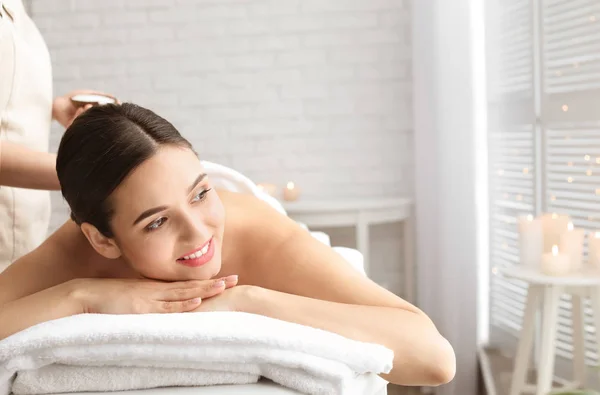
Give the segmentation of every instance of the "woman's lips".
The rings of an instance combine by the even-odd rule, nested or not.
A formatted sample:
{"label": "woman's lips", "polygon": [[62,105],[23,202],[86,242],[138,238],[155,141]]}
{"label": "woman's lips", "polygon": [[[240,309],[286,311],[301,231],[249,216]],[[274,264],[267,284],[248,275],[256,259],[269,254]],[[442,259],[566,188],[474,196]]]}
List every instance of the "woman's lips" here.
{"label": "woman's lips", "polygon": [[205,245],[186,255],[187,259],[182,257],[183,258],[176,259],[178,263],[191,267],[196,267],[201,266],[207,263],[211,260],[214,255],[214,241],[212,237]]}

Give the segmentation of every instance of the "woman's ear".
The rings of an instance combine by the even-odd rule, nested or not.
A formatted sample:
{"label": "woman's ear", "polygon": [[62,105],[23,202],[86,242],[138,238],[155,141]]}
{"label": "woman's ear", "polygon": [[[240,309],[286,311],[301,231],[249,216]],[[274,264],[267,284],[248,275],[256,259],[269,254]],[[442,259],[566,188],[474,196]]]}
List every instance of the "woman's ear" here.
{"label": "woman's ear", "polygon": [[105,257],[109,259],[115,259],[120,257],[121,253],[120,249],[117,245],[113,239],[109,238],[104,235],[94,226],[88,223],[81,224],[81,229],[84,234],[96,252]]}

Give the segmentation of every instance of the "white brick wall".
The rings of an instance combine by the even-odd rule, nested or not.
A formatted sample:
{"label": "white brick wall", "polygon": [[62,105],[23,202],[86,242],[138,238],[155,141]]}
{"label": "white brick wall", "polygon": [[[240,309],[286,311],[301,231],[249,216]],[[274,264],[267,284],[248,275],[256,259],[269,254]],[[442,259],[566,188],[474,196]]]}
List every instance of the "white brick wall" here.
{"label": "white brick wall", "polygon": [[[283,185],[293,179],[303,190],[303,198],[365,198],[381,196],[412,195],[412,140],[410,0],[76,0],[30,0],[32,16],[47,41],[52,56],[56,95],[80,88],[99,89],[148,107],[169,119],[195,146],[202,158],[234,167],[258,182],[265,181]],[[380,264],[388,269],[373,277],[390,278],[388,268],[397,266],[400,254],[395,252],[400,230],[391,228],[380,237],[390,242],[373,252],[374,263],[393,260],[393,264]],[[53,228],[64,220],[65,210],[59,199],[55,199]],[[56,149],[61,131],[57,126],[53,133],[51,147]],[[332,238],[339,243],[352,245],[351,234],[336,240],[335,231]]]}

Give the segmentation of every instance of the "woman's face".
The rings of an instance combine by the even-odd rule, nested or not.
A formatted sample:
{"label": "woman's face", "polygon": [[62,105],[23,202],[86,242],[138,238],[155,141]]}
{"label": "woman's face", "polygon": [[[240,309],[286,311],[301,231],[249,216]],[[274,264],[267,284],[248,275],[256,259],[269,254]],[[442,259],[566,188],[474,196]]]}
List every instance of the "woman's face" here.
{"label": "woman's face", "polygon": [[132,171],[110,197],[114,212],[111,223],[115,242],[120,249],[122,255],[132,268],[145,277],[159,280],[174,281],[194,279],[201,280],[212,278],[221,270],[221,254],[225,215],[224,208],[216,192],[212,188],[199,160],[193,152],[186,148],[171,146],[162,146],[156,154]]}

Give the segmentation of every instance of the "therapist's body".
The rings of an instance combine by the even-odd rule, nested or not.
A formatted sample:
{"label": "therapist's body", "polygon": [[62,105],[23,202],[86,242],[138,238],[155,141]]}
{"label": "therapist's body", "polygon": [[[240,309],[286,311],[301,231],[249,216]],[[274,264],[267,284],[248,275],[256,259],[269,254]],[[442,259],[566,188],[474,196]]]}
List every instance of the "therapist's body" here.
{"label": "therapist's body", "polygon": [[0,273],[12,262],[35,248],[46,238],[50,217],[50,196],[48,191],[60,189],[55,169],[56,154],[48,153],[50,127],[53,118],[66,127],[78,115],[88,107],[78,108],[68,98],[74,94],[91,91],[78,91],[53,99],[51,62],[49,53],[43,38],[33,22],[26,13],[21,0],[1,0],[0,5]]}

